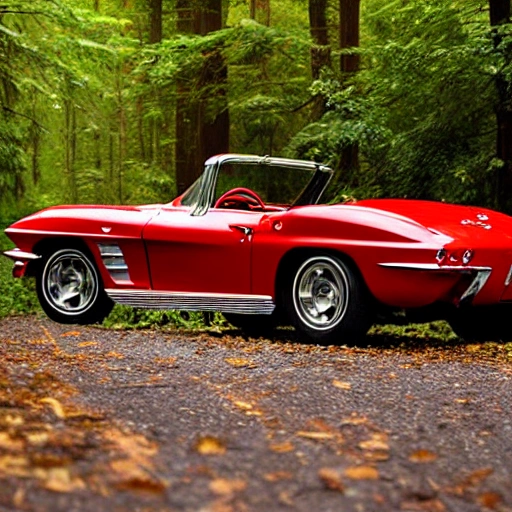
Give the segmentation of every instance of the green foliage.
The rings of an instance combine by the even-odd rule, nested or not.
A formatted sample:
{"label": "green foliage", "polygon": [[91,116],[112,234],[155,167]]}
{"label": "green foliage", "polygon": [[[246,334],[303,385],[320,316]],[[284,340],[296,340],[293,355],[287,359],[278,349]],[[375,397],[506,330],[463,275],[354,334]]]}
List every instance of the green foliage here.
{"label": "green foliage", "polygon": [[493,74],[503,60],[494,49],[487,18],[481,12],[481,2],[449,3],[439,0],[431,1],[415,0],[408,3],[373,0],[365,4],[363,23],[362,69],[355,77],[328,76],[313,85],[312,92],[326,98],[328,111],[320,122],[308,126],[293,138],[288,148],[291,154],[325,160],[340,170],[339,158],[342,148],[355,144],[359,144],[361,168],[356,174],[340,174],[338,194],[362,196],[388,196],[411,197],[493,205],[492,178],[495,168],[495,92]]}
{"label": "green foliage", "polygon": [[[29,279],[13,279],[12,273],[13,262],[0,255],[0,319],[10,315],[33,313],[40,311],[39,305],[35,291],[35,284],[33,280]],[[13,245],[7,238],[2,231],[0,234],[0,248],[5,251]]]}
{"label": "green foliage", "polygon": [[139,329],[161,327],[165,327],[193,329],[218,328],[225,325],[226,321],[220,313],[203,313],[189,312],[167,311],[158,311],[133,308],[125,306],[116,305],[108,318],[105,319],[103,325],[109,328],[134,328]]}

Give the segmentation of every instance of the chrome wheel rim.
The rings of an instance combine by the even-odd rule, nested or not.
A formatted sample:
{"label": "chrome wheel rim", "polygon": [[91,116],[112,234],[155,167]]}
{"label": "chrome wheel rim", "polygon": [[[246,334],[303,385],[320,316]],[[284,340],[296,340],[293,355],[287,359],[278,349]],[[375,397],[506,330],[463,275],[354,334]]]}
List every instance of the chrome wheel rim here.
{"label": "chrome wheel rim", "polygon": [[348,305],[348,280],[345,272],[337,262],[329,257],[315,257],[307,260],[298,270],[293,285],[293,299],[296,312],[303,323],[316,330],[329,330],[338,324],[344,316]]}
{"label": "chrome wheel rim", "polygon": [[75,315],[84,312],[93,304],[98,294],[98,280],[96,271],[87,258],[80,251],[64,250],[56,253],[50,258],[45,267],[43,275],[43,292],[46,299],[53,308],[64,314]]}

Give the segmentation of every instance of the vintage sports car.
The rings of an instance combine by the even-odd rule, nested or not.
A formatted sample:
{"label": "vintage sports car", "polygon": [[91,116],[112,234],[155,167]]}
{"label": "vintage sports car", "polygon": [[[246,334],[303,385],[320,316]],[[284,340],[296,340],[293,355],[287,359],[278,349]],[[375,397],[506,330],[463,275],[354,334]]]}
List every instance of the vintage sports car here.
{"label": "vintage sports car", "polygon": [[332,205],[318,204],[333,172],[328,167],[313,162],[245,155],[227,154],[208,159],[202,176],[183,194],[168,204],[137,206],[57,206],[35,213],[11,225],[5,232],[18,247],[3,254],[14,260],[14,276],[35,276],[40,304],[50,318],[61,323],[95,323],[108,315],[114,302],[136,307],[198,311],[221,311],[234,325],[253,333],[266,331],[278,324],[293,325],[304,339],[320,344],[349,343],[366,333],[372,323],[397,318],[424,320],[446,318],[458,334],[468,339],[506,339],[512,337],[512,218],[488,209],[424,201],[393,199],[368,200]]}

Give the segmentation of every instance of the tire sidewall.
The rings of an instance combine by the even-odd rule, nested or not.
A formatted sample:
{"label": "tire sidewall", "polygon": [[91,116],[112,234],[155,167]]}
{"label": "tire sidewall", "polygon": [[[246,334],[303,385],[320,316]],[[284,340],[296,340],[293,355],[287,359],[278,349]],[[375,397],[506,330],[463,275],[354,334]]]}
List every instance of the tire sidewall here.
{"label": "tire sidewall", "polygon": [[[352,344],[357,342],[367,331],[371,324],[371,315],[370,300],[363,281],[358,272],[340,258],[328,253],[312,254],[296,263],[289,274],[282,296],[285,309],[291,322],[301,336],[307,340],[321,345],[338,344]],[[316,327],[304,320],[304,316],[298,303],[298,284],[306,271],[313,263],[322,261],[330,263],[341,279],[345,303],[341,313],[334,323],[324,328]]]}
{"label": "tire sidewall", "polygon": [[[106,315],[101,313],[103,303],[104,295],[103,285],[96,267],[92,259],[83,252],[85,251],[75,248],[60,248],[49,254],[45,257],[39,274],[37,278],[37,292],[41,306],[49,318],[59,323],[70,324],[76,323],[80,324],[89,323],[93,323]],[[57,261],[66,256],[81,260],[90,273],[94,282],[94,293],[85,306],[76,311],[68,312],[58,307],[51,298],[47,283],[49,273]],[[106,308],[106,314],[111,310]]]}

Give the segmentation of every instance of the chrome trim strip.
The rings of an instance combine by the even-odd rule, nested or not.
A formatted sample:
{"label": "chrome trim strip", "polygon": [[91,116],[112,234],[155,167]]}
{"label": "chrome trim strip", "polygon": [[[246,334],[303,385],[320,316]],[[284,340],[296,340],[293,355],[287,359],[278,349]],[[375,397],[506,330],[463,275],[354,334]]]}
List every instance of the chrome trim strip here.
{"label": "chrome trim strip", "polygon": [[41,258],[41,256],[28,252],[22,251],[16,247],[15,249],[6,251],[3,252],[3,255],[15,261],[25,261],[36,260]]}
{"label": "chrome trim strip", "polygon": [[110,243],[106,244],[102,243],[97,243],[103,263],[110,275],[115,282],[124,281],[130,281],[130,277],[127,265],[124,258],[124,254],[118,244],[114,243]]}
{"label": "chrome trim strip", "polygon": [[491,267],[463,266],[440,266],[434,263],[393,263],[378,263],[379,266],[389,268],[393,268],[407,270],[427,271],[448,272],[469,272],[493,270]]}
{"label": "chrome trim strip", "polygon": [[510,285],[512,282],[512,265],[511,265],[508,273],[504,283],[506,287]]}
{"label": "chrome trim strip", "polygon": [[276,307],[271,296],[262,295],[207,293],[194,293],[131,289],[106,289],[107,295],[113,300],[118,303],[134,307],[154,309],[171,309],[193,311],[216,311],[234,313],[270,315]]}
{"label": "chrome trim strip", "polygon": [[485,270],[481,270],[477,271],[477,274],[473,280],[460,299],[460,304],[469,303],[471,302],[484,286],[489,278],[492,270],[489,268]]}

